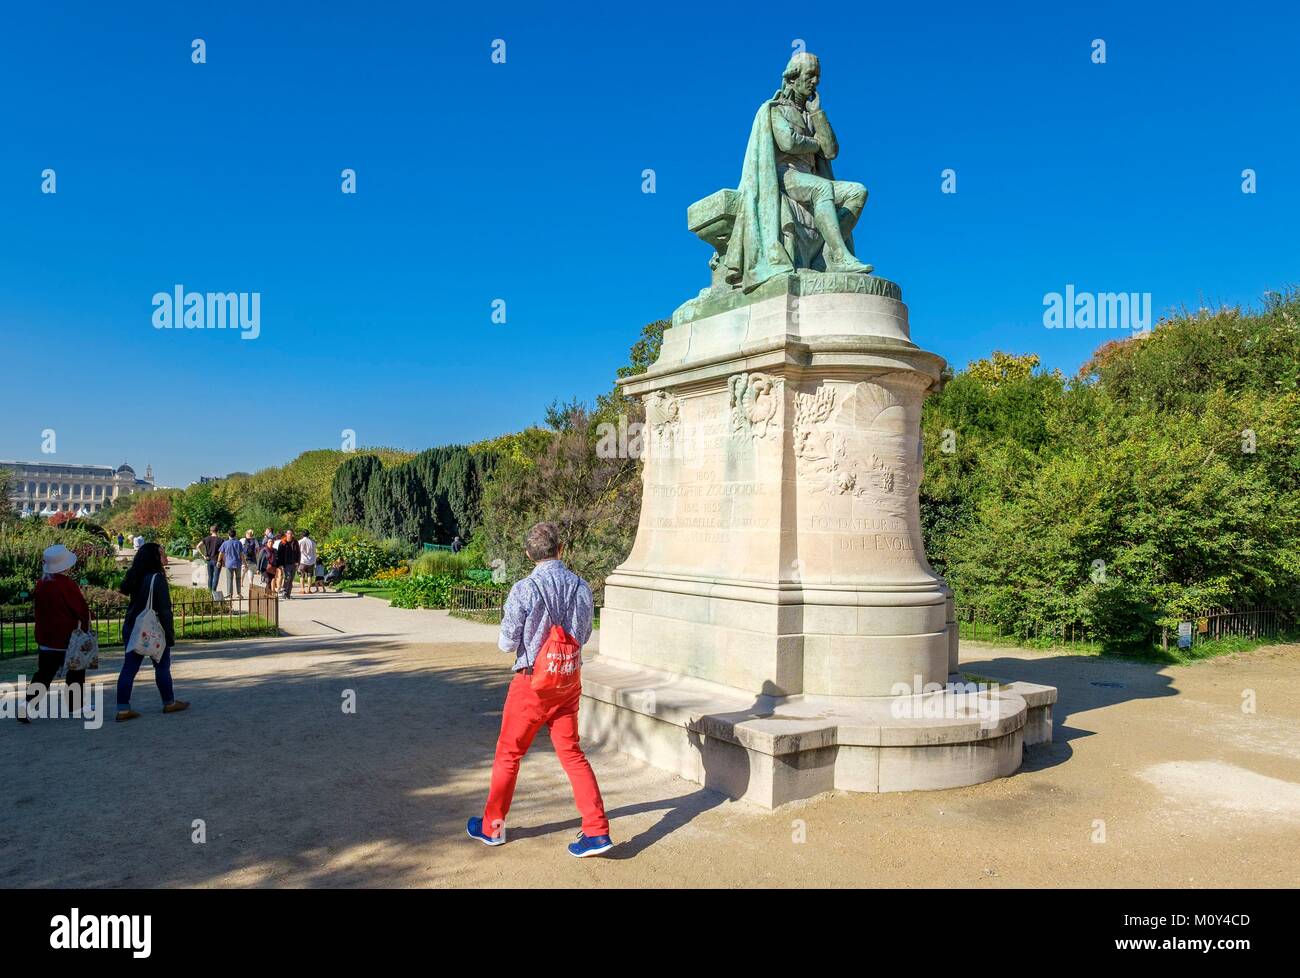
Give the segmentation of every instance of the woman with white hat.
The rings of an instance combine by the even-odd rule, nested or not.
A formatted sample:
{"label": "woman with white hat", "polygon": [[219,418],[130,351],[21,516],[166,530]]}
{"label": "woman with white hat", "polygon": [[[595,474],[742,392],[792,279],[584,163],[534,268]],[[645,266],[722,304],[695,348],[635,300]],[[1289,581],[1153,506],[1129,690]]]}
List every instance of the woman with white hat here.
{"label": "woman with white hat", "polygon": [[[79,586],[68,574],[77,562],[77,555],[62,544],[56,544],[44,549],[42,575],[33,593],[35,636],[39,648],[37,667],[27,694],[28,711],[33,700],[43,696],[48,690],[58,670],[62,667],[72,634],[78,627],[90,631],[90,611]],[[75,686],[79,699],[83,694],[85,670],[69,670],[65,676],[69,695]],[[26,723],[31,722],[24,713],[19,713],[19,721]]]}

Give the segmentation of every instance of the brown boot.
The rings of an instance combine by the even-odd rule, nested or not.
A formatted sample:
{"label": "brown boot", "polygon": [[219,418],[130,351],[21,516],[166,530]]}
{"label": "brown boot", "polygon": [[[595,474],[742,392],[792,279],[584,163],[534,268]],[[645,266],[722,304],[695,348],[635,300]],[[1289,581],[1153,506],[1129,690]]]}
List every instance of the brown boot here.
{"label": "brown boot", "polygon": [[138,718],[142,715],[138,711],[129,710],[118,711],[116,718],[116,722],[123,722]]}
{"label": "brown boot", "polygon": [[177,700],[172,703],[164,706],[162,711],[166,714],[180,712],[186,710],[190,706],[189,702]]}

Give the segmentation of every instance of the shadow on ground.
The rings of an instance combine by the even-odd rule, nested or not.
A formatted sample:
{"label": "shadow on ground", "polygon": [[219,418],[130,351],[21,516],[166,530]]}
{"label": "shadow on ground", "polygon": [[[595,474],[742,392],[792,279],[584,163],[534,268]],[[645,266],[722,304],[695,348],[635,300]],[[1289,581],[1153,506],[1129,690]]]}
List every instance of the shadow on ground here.
{"label": "shadow on ground", "polygon": [[[95,731],[74,720],[4,724],[0,738],[0,766],[14,774],[0,808],[0,886],[72,886],[226,885],[371,886],[450,883],[439,872],[449,842],[472,845],[464,836],[465,817],[481,812],[509,674],[490,645],[411,646],[367,634],[178,646],[174,671],[178,696],[194,703],[187,713],[163,716],[149,665],[142,667],[131,703],[145,716],[122,725],[111,721],[120,655],[105,656],[97,677],[104,682],[110,720]],[[541,736],[524,764],[510,824],[511,841],[545,837],[558,850],[578,832],[580,823],[549,743]],[[723,798],[702,790],[626,808],[627,812],[664,811],[664,817],[623,845],[620,856],[633,856]],[[603,787],[618,786],[625,765],[617,756],[596,762]],[[4,671],[31,674],[28,662],[14,659]],[[544,820],[567,809],[572,819]],[[195,842],[200,819],[207,842]],[[355,714],[343,708],[354,697]]]}
{"label": "shadow on ground", "polygon": [[1166,674],[1170,665],[1138,660],[1126,660],[1108,656],[1083,656],[1066,653],[1011,656],[980,657],[982,652],[997,653],[997,647],[963,643],[963,648],[974,654],[959,665],[963,673],[1008,682],[1019,680],[1057,687],[1058,699],[1053,709],[1053,742],[1026,748],[1019,773],[1042,770],[1061,764],[1072,756],[1071,741],[1095,735],[1093,730],[1072,725],[1067,720],[1077,715],[1135,700],[1166,698],[1179,695],[1171,676]]}

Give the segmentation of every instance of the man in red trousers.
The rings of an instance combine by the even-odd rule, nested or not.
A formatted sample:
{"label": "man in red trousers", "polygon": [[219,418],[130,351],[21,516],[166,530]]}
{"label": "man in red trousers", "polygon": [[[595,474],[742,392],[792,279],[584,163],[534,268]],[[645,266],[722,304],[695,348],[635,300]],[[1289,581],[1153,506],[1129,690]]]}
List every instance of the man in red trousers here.
{"label": "man in red trousers", "polygon": [[533,690],[533,671],[537,656],[553,625],[558,625],[581,647],[590,637],[593,625],[593,600],[589,585],[564,565],[558,527],[553,523],[537,523],[527,534],[525,552],[535,565],[531,575],[513,585],[505,605],[498,647],[515,655],[514,675],[507,694],[496,751],[488,800],[482,817],[468,818],[467,834],[491,847],[506,843],[504,828],[522,759],[542,726],[548,727],[554,749],[571,783],[577,807],[582,817],[582,833],[567,849],[575,857],[597,856],[613,847],[603,803],[594,773],[578,743],[579,684],[560,698],[542,698]]}

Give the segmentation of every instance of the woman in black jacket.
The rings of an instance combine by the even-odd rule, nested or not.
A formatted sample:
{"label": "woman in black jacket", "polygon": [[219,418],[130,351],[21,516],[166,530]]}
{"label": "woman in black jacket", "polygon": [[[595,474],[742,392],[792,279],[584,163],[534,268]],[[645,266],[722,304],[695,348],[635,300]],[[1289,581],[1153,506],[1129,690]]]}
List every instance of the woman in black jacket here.
{"label": "woman in black jacket", "polygon": [[[155,664],[155,681],[162,698],[164,713],[180,712],[188,708],[189,703],[175,699],[171,674],[171,653],[174,642],[173,612],[161,547],[156,543],[146,543],[138,551],[120,589],[131,598],[123,624],[123,640],[129,641],[137,618],[149,605],[152,592],[152,606],[164,630],[166,646],[163,654]],[[118,681],[117,695],[118,709],[116,720],[120,722],[138,718],[141,714],[130,709],[130,699],[135,677],[145,657],[136,652],[127,651]]]}
{"label": "woman in black jacket", "polygon": [[269,590],[271,586],[271,576],[273,572],[273,561],[274,553],[268,543],[264,543],[258,547],[256,561],[256,568],[262,579],[263,586]]}

